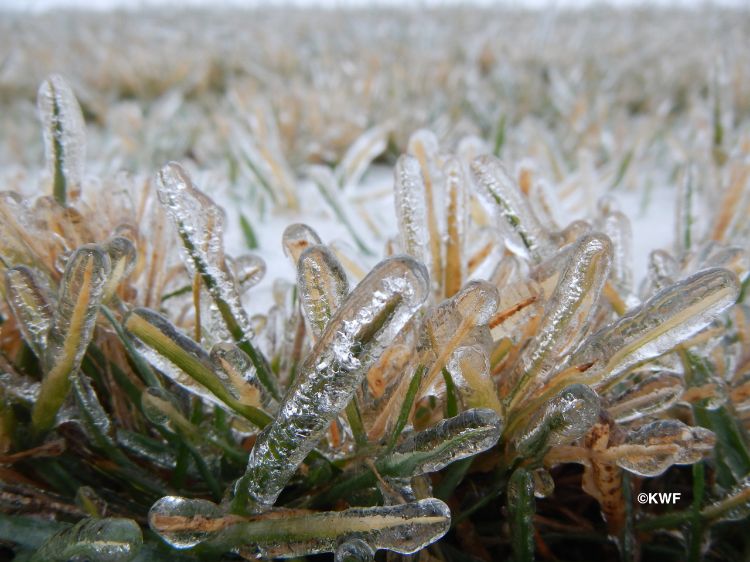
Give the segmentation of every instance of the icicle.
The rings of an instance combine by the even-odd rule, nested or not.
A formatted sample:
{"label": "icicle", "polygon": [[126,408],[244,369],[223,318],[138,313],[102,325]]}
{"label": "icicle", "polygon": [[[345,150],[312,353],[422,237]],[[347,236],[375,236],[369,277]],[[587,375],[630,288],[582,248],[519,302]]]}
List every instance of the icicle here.
{"label": "icicle", "polygon": [[35,272],[26,266],[19,266],[6,270],[5,275],[5,284],[6,298],[24,339],[38,358],[43,358],[46,347],[47,337],[52,318],[51,297],[37,280]]}
{"label": "icicle", "polygon": [[247,494],[260,505],[271,505],[301,462],[323,437],[333,419],[345,408],[372,365],[421,305],[427,295],[427,274],[423,266],[408,257],[397,257],[380,262],[352,292],[329,323],[325,331],[300,368],[293,387],[289,390],[275,421],[259,436],[251,452],[246,474],[239,484],[238,493]]}
{"label": "icicle", "polygon": [[549,235],[539,222],[518,187],[510,177],[504,168],[500,160],[490,155],[483,155],[475,159],[471,165],[472,173],[476,182],[480,188],[479,192],[496,208],[498,215],[507,225],[507,230],[513,233],[516,240],[513,245],[524,254],[529,254],[533,260],[540,261],[552,248]]}
{"label": "icicle", "polygon": [[97,316],[106,283],[110,274],[110,261],[108,255],[97,245],[85,245],[76,250],[67,263],[60,285],[57,308],[52,316],[42,363],[46,371],[40,393],[32,414],[32,422],[36,431],[43,431],[52,426],[57,412],[65,398],[70,387],[69,374],[78,369],[93,334]]}
{"label": "icicle", "polygon": [[80,521],[72,527],[56,533],[44,542],[31,558],[29,562],[68,562],[72,560],[86,560],[90,562],[128,562],[135,558],[142,547],[143,539],[141,531],[137,523],[131,519],[117,518],[88,518]]}
{"label": "icicle", "polygon": [[434,427],[411,435],[398,446],[387,462],[388,467],[398,466],[398,473],[416,475],[439,471],[447,465],[464,458],[473,456],[494,446],[499,439],[504,425],[497,413],[488,409],[473,409],[463,412],[455,417],[442,420]]}
{"label": "icicle", "polygon": [[55,199],[62,205],[66,204],[68,197],[73,201],[79,196],[82,184],[86,153],[85,125],[81,109],[70,86],[61,76],[53,74],[42,83],[38,92],[37,103],[39,114],[42,122],[45,152],[48,171],[53,181],[53,191]]}
{"label": "icicle", "polygon": [[710,269],[698,273],[661,291],[618,320],[584,340],[567,364],[572,365],[595,364],[586,373],[587,380],[599,381],[603,384],[611,383],[630,370],[669,351],[707,326],[716,316],[735,303],[739,294],[739,284],[735,275],[727,270]]}
{"label": "icicle", "polygon": [[345,271],[330,249],[323,245],[316,245],[306,248],[299,258],[297,269],[297,283],[303,312],[311,328],[313,338],[317,341],[321,336],[330,320],[349,292],[348,282]]}
{"label": "icicle", "polygon": [[284,253],[292,262],[296,270],[299,258],[303,251],[312,246],[322,244],[320,237],[312,228],[307,225],[299,223],[288,225],[282,234],[282,245]]}
{"label": "icicle", "polygon": [[525,458],[540,456],[544,454],[549,448],[576,440],[585,434],[598,419],[600,410],[600,401],[598,395],[591,389],[585,385],[575,384],[566,388],[551,400],[533,416],[522,432],[513,438],[513,443],[519,454]]}
{"label": "icicle", "polygon": [[641,427],[628,435],[625,444],[608,450],[608,454],[614,458],[618,466],[640,476],[649,477],[658,476],[675,464],[692,464],[698,462],[713,451],[716,439],[712,431],[699,427],[690,427],[677,420],[660,420]]}

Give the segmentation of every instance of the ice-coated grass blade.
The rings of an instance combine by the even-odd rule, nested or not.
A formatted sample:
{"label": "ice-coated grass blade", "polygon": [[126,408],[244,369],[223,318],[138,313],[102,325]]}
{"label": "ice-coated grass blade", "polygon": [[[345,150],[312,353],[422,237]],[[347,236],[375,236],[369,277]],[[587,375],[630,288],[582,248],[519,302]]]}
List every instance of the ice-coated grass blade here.
{"label": "ice-coated grass blade", "polygon": [[254,334],[250,320],[242,306],[235,282],[226,265],[223,248],[223,232],[224,212],[208,197],[195,187],[186,171],[176,163],[169,163],[159,173],[159,198],[176,227],[184,248],[184,260],[193,275],[199,275],[203,284],[211,296],[230,334],[253,361],[261,381],[277,399],[278,393],[276,382],[265,359],[250,341]]}
{"label": "ice-coated grass blade", "polygon": [[392,434],[389,443],[389,449],[393,448],[407,423],[415,398],[423,377],[426,372],[426,368],[420,364],[415,370],[408,388]]}
{"label": "ice-coated grass blade", "polygon": [[131,273],[135,265],[136,257],[136,249],[133,243],[128,238],[118,236],[109,240],[102,246],[104,250],[109,255],[111,266],[111,270],[110,275],[105,287],[102,301],[107,302],[111,299],[120,283]]}
{"label": "ice-coated grass blade", "polygon": [[333,315],[345,299],[349,291],[349,287],[345,271],[331,250],[323,245],[315,245],[304,250],[300,256],[297,265],[297,281],[302,309],[309,324],[315,341],[320,338]]}
{"label": "ice-coated grass blade", "polygon": [[533,519],[535,511],[534,486],[532,474],[524,468],[517,468],[509,479],[507,494],[507,505],[510,522],[511,544],[514,562],[534,562],[534,532]]}
{"label": "ice-coated grass blade", "polygon": [[272,505],[298,466],[324,435],[332,421],[347,405],[366,374],[385,348],[419,308],[427,296],[428,280],[424,267],[408,257],[397,257],[382,261],[351,293],[328,324],[327,328],[303,364],[273,423],[260,434],[251,452],[246,473],[238,485],[236,509],[243,509],[247,499],[264,506]]}
{"label": "ice-coated grass blade", "polygon": [[263,427],[270,421],[270,417],[261,410],[251,405],[244,404],[231,393],[214,371],[208,354],[195,342],[181,333],[164,317],[148,309],[136,308],[125,317],[123,325],[139,352],[175,383],[204,398],[215,403],[223,403],[243,417],[259,427]]}
{"label": "ice-coated grass blade", "polygon": [[429,269],[432,262],[429,250],[429,234],[427,225],[425,185],[418,160],[410,155],[402,155],[397,161],[394,173],[395,179],[394,190],[396,214],[398,222],[400,249],[405,253],[424,263]]}
{"label": "ice-coated grass blade", "polygon": [[62,205],[66,205],[69,194],[71,199],[76,198],[81,189],[86,153],[85,126],[81,109],[70,86],[61,76],[54,74],[43,81],[38,92],[37,104],[42,126],[47,167],[53,182],[53,196]]}
{"label": "ice-coated grass blade", "polygon": [[379,125],[371,128],[360,135],[345,153],[335,171],[335,176],[340,186],[345,187],[358,185],[360,181],[373,161],[386,150],[390,126]]}
{"label": "ice-coated grass blade", "polygon": [[471,164],[471,170],[476,183],[479,187],[479,193],[489,201],[497,210],[498,216],[506,225],[506,229],[517,238],[517,245],[535,261],[542,259],[550,250],[552,246],[547,233],[535,215],[518,187],[508,174],[499,159],[490,155],[483,155],[476,158]]}
{"label": "ice-coated grass blade", "polygon": [[288,558],[326,552],[335,552],[339,544],[355,539],[363,540],[372,550],[385,549],[404,554],[414,553],[442,537],[450,526],[450,511],[442,501],[432,498],[395,506],[353,508],[338,512],[308,513],[296,511],[276,512],[272,511],[258,516],[246,517],[225,514],[219,507],[210,502],[166,496],[154,505],[149,514],[149,524],[162,538],[177,548],[189,548],[205,542],[206,550],[224,551],[238,550],[245,556],[260,556],[268,558]]}
{"label": "ice-coated grass blade", "polygon": [[592,234],[584,237],[576,244],[568,259],[554,291],[549,300],[537,334],[524,349],[515,367],[511,378],[518,382],[512,392],[511,405],[528,394],[532,390],[546,383],[559,366],[560,359],[584,337],[591,318],[595,312],[601,292],[608,275],[612,256],[612,244],[606,236],[599,234]]}
{"label": "ice-coated grass blade", "polygon": [[[539,458],[551,447],[573,441],[586,433],[598,419],[600,408],[600,397],[590,388],[581,384],[574,384],[562,391],[526,420],[526,416],[517,416],[513,418],[514,422],[509,427],[509,433],[513,436],[512,441],[519,454],[525,458]],[[512,430],[524,424],[525,428],[520,432]]]}
{"label": "ice-coated grass blade", "polygon": [[494,411],[487,409],[471,409],[454,417],[442,420],[432,428],[414,434],[408,437],[398,446],[385,463],[385,474],[416,475],[438,471],[456,461],[473,456],[494,446],[500,438],[503,422]]}
{"label": "ice-coated grass blade", "polygon": [[593,366],[586,374],[586,380],[609,386],[633,368],[668,352],[709,325],[719,314],[735,303],[740,290],[738,278],[728,270],[708,268],[662,290],[615,322],[597,332],[584,341],[568,362],[569,365],[579,365],[594,362]]}
{"label": "ice-coated grass blade", "polygon": [[30,562],[67,562],[71,560],[86,560],[90,562],[128,562],[134,559],[142,547],[143,539],[140,528],[134,520],[121,518],[110,518],[100,519],[91,518],[82,520],[71,528],[63,530],[53,535],[42,544],[32,557]]}
{"label": "ice-coated grass blade", "polygon": [[5,271],[5,297],[16,320],[26,342],[38,358],[43,359],[52,317],[52,298],[38,282],[34,271],[26,266],[18,266]]}
{"label": "ice-coated grass blade", "polygon": [[446,230],[444,280],[444,298],[450,298],[459,291],[466,276],[466,240],[468,224],[468,207],[469,201],[467,180],[464,174],[463,167],[458,159],[451,158],[446,161],[443,168],[446,178],[446,203],[445,218]]}
{"label": "ice-coated grass blade", "polygon": [[47,338],[47,345],[43,361],[46,371],[40,390],[39,396],[32,411],[32,425],[35,432],[42,433],[52,427],[57,413],[69,391],[70,385],[70,374],[78,369],[84,354],[93,335],[97,315],[106,284],[110,273],[110,261],[108,255],[97,245],[85,245],[75,251],[68,261],[60,285],[57,308],[53,314]]}

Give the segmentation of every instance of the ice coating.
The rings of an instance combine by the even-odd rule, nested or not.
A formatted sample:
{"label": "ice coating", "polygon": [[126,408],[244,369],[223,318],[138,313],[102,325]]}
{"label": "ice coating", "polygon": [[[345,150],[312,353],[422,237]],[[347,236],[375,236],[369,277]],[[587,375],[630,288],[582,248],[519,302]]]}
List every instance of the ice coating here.
{"label": "ice coating", "polygon": [[738,521],[747,517],[750,513],[750,476],[746,476],[730,489],[724,498],[715,502],[703,510],[702,514],[711,519],[715,519],[721,521]]}
{"label": "ice coating", "polygon": [[124,237],[118,236],[111,239],[102,246],[109,256],[111,265],[111,273],[104,290],[103,302],[108,301],[112,296],[121,282],[131,273],[135,265],[136,259],[136,249],[132,241]]}
{"label": "ice coating", "polygon": [[472,325],[484,325],[488,323],[496,311],[499,300],[498,289],[487,281],[476,280],[468,283],[453,297],[452,301],[456,309],[464,320],[470,321]]}
{"label": "ice coating", "polygon": [[330,320],[345,299],[349,291],[349,287],[346,273],[336,257],[328,247],[323,245],[317,245],[306,248],[300,256],[297,265],[297,283],[303,312],[308,322],[315,340],[320,338]]}
{"label": "ice coating", "polygon": [[538,220],[519,188],[509,175],[498,158],[491,155],[481,155],[472,161],[471,166],[472,175],[479,188],[479,193],[489,201],[495,208],[499,218],[506,224],[505,230],[512,232],[517,239],[514,245],[530,256],[533,260],[538,261],[550,252],[552,247],[549,235]]}
{"label": "ice coating", "polygon": [[129,562],[137,556],[143,544],[142,532],[136,522],[130,519],[118,518],[87,518],[80,521],[72,527],[59,532],[53,535],[43,543],[30,559],[30,562],[67,562],[71,560],[86,560],[90,562]]}
{"label": "ice coating", "polygon": [[158,387],[147,387],[141,395],[141,405],[144,416],[153,424],[163,428],[172,433],[177,433],[178,429],[173,425],[173,421],[176,417],[174,414],[182,415],[180,405],[172,394],[164,388]]}
{"label": "ice coating", "polygon": [[221,379],[224,385],[234,397],[244,404],[262,407],[267,410],[273,410],[276,404],[273,397],[258,380],[256,369],[249,357],[235,344],[219,342],[212,347],[209,356],[215,372]]}
{"label": "ice coating", "polygon": [[684,390],[684,382],[682,376],[674,373],[659,372],[655,375],[648,377],[641,381],[628,386],[627,390],[615,398],[614,403],[606,409],[614,419],[621,423],[631,421],[658,412],[665,410],[675,403],[680,397]]}
{"label": "ice coating", "polygon": [[679,265],[675,258],[669,253],[663,250],[658,249],[651,252],[649,256],[648,269],[648,280],[650,284],[650,289],[654,292],[661,290],[674,283],[675,280],[679,273]]}
{"label": "ice coating", "polygon": [[488,355],[478,346],[464,346],[456,349],[451,356],[446,366],[454,383],[459,390],[462,401],[467,408],[488,408],[496,412],[500,417],[505,412],[498,395],[497,389],[490,375]]}
{"label": "ice coating", "polygon": [[468,185],[461,162],[456,157],[449,157],[443,165],[443,171],[446,183],[446,214],[445,218],[446,232],[444,282],[444,297],[448,298],[454,295],[461,287],[466,276],[466,244],[469,196]]}
{"label": "ice coating", "polygon": [[62,76],[53,74],[43,81],[38,91],[37,106],[42,125],[44,145],[47,168],[53,183],[53,190],[55,197],[61,204],[65,204],[68,195],[72,199],[76,198],[80,192],[83,178],[86,153],[85,125],[81,109],[71,88]]}
{"label": "ice coating", "polygon": [[82,416],[86,425],[99,436],[101,436],[114,446],[112,423],[98,398],[89,378],[78,370],[71,374],[71,378],[73,389],[75,395],[81,411],[80,415]]}
{"label": "ice coating", "polygon": [[84,354],[92,337],[105,286],[110,274],[110,261],[108,256],[98,245],[83,245],[75,251],[68,261],[60,283],[57,305],[51,320],[42,362],[46,371],[39,397],[34,406],[32,421],[37,430],[46,429],[52,425],[56,413],[68,392],[70,384],[69,374],[79,368]]}
{"label": "ice coating", "polygon": [[374,558],[375,552],[368,543],[359,538],[355,538],[344,542],[339,545],[335,552],[334,558],[334,562],[371,562]]}
{"label": "ice coating", "polygon": [[519,387],[534,388],[544,384],[558,368],[561,360],[585,335],[603,287],[608,277],[612,253],[611,241],[603,234],[591,234],[582,238],[575,246],[569,257],[555,289],[546,306],[545,313],[536,335],[524,349],[510,378],[519,382]]}
{"label": "ice coating", "polygon": [[548,448],[574,441],[584,435],[598,419],[601,407],[599,397],[590,387],[580,384],[575,384],[566,388],[553,398],[533,416],[522,432],[513,438],[513,442],[519,453],[527,457],[543,454]]}
{"label": "ice coating", "polygon": [[239,294],[242,295],[260,282],[265,275],[266,271],[266,262],[260,257],[253,254],[246,254],[235,258],[232,262],[233,271]]}
{"label": "ice coating", "polygon": [[441,538],[448,531],[450,524],[450,510],[444,502],[433,498],[399,505],[348,509],[343,511],[318,513],[263,520],[239,524],[228,528],[213,540],[218,544],[235,545],[244,556],[261,556],[267,558],[288,558],[326,552],[335,552],[339,544],[356,539],[364,541],[373,550],[385,549],[404,554],[412,554]]}
{"label": "ice coating", "polygon": [[174,223],[184,246],[183,259],[192,275],[200,275],[206,288],[213,299],[231,335],[238,341],[253,338],[254,332],[250,320],[242,306],[234,278],[227,268],[224,257],[223,240],[223,232],[225,217],[224,211],[202,192],[195,187],[187,173],[179,164],[172,162],[163,167],[158,175],[158,196],[168,215]]}
{"label": "ice coating", "polygon": [[175,496],[164,496],[152,505],[148,515],[148,522],[151,529],[170,545],[178,549],[185,549],[193,547],[214,536],[223,528],[239,521],[239,518],[227,515],[221,507],[210,501],[199,499],[191,499]]}
{"label": "ice coating", "polygon": [[[194,341],[183,334],[164,317],[148,309],[136,308],[125,317],[123,324],[138,352],[150,363],[176,384],[204,399],[217,405],[224,405],[215,391],[217,384],[224,388],[219,378],[213,371],[213,366],[207,353]],[[182,356],[190,362],[185,366],[191,368],[191,373],[202,372],[215,381],[212,385],[210,380],[197,381],[176,363]]]}
{"label": "ice coating", "polygon": [[417,159],[408,155],[402,155],[397,161],[394,173],[395,177],[394,192],[396,213],[399,232],[399,242],[401,250],[426,265],[429,269],[431,265],[429,249],[429,234],[427,226],[424,179]]}
{"label": "ice coating", "polygon": [[627,292],[631,291],[633,285],[632,272],[633,268],[632,251],[632,228],[628,218],[623,212],[607,209],[601,221],[601,229],[612,243],[613,251],[612,256],[611,277],[620,291]]}
{"label": "ice coating", "polygon": [[339,184],[344,187],[359,185],[361,179],[374,159],[384,152],[387,146],[390,127],[386,125],[379,125],[371,128],[358,137],[344,155],[336,169],[335,174]]}
{"label": "ice coating", "polygon": [[531,474],[534,486],[534,496],[538,498],[543,498],[551,496],[554,492],[555,486],[554,480],[550,472],[545,468],[537,468],[532,471]]}
{"label": "ice coating", "polygon": [[297,267],[297,263],[302,252],[311,246],[322,244],[320,237],[312,228],[305,224],[296,223],[287,226],[282,235],[282,246],[285,255],[290,258],[295,268]]}
{"label": "ice coating", "polygon": [[15,317],[24,339],[39,359],[43,357],[52,316],[51,297],[37,281],[34,271],[26,266],[18,266],[5,271],[5,297]]}
{"label": "ice coating", "polygon": [[288,392],[274,422],[260,434],[251,452],[246,473],[240,483],[255,502],[261,505],[271,505],[301,462],[323,437],[330,424],[349,402],[370,368],[427,297],[428,281],[424,266],[405,256],[387,259],[379,263],[345,300],[300,368],[293,387]]}
{"label": "ice coating", "polygon": [[713,450],[717,438],[710,430],[699,427],[690,427],[677,420],[659,420],[643,426],[629,434],[624,445],[610,449],[609,453],[616,457],[617,465],[640,476],[649,477],[658,476],[674,464],[692,464],[699,461]]}
{"label": "ice coating", "polygon": [[499,440],[502,430],[503,423],[497,413],[488,409],[470,409],[452,418],[443,419],[431,428],[411,435],[398,446],[387,462],[392,466],[399,465],[402,473],[408,466],[408,472],[413,475],[435,472],[458,460],[473,456],[494,446]]}
{"label": "ice coating", "polygon": [[598,379],[604,383],[614,380],[631,369],[669,351],[710,324],[716,316],[735,303],[740,289],[737,277],[731,272],[721,269],[709,269],[697,273],[676,284],[667,287],[613,323],[603,328],[585,340],[567,364],[578,365],[595,362],[586,375],[593,380]]}

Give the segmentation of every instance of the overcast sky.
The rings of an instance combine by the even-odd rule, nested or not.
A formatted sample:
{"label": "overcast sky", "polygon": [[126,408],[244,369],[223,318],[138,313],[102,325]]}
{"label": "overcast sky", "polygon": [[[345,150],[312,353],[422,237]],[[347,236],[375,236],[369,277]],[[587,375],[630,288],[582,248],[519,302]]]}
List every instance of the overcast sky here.
{"label": "overcast sky", "polygon": [[[276,5],[328,6],[401,5],[419,6],[424,5],[439,5],[472,4],[486,5],[498,3],[491,0],[410,0],[0,0],[0,6],[5,8],[38,11],[59,7],[69,7],[105,9],[116,7],[138,8],[144,6],[163,6],[168,5],[183,6],[187,5],[200,6],[253,6]],[[647,4],[690,6],[696,7],[708,4],[715,4],[750,7],[750,0],[631,0],[501,0],[499,3],[506,6],[553,6],[564,7],[606,3],[619,6]]]}

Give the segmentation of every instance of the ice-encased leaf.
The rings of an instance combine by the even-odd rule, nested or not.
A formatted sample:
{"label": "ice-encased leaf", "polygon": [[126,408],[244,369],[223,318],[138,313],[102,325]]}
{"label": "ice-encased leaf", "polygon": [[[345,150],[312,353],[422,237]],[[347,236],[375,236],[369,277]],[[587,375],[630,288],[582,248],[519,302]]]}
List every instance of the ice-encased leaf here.
{"label": "ice-encased leaf", "polygon": [[205,400],[221,406],[226,405],[256,425],[262,426],[268,422],[268,417],[261,411],[249,404],[244,404],[233,395],[216,372],[208,354],[194,341],[183,334],[165,318],[154,311],[144,308],[136,308],[127,314],[123,321],[123,326],[130,336],[136,350],[173,382]]}
{"label": "ice-encased leaf", "polygon": [[230,334],[237,342],[248,341],[255,335],[252,324],[241,303],[235,280],[227,267],[223,247],[224,211],[206,195],[194,186],[187,172],[178,164],[173,162],[162,168],[158,175],[158,193],[159,199],[176,227],[184,249],[183,260],[193,276],[199,275],[217,307]]}
{"label": "ice-encased leaf", "polygon": [[711,504],[702,511],[702,515],[708,519],[714,521],[739,521],[750,515],[750,476],[746,476],[727,492],[724,498]]}
{"label": "ice-encased leaf", "polygon": [[666,372],[660,372],[645,379],[635,384],[629,385],[625,391],[613,398],[613,402],[607,409],[610,415],[616,420],[621,423],[630,421],[665,410],[675,403],[680,397],[684,391],[684,381],[680,375]]}
{"label": "ice-encased leaf", "polygon": [[580,239],[570,254],[556,287],[547,304],[538,330],[535,336],[524,349],[514,369],[511,379],[517,381],[516,396],[523,397],[527,391],[545,384],[557,370],[563,357],[585,336],[608,274],[612,255],[612,245],[608,238],[601,234],[590,234]]}
{"label": "ice-encased leaf", "polygon": [[127,562],[133,560],[137,555],[142,547],[143,539],[141,531],[136,522],[130,519],[118,518],[88,518],[80,521],[72,527],[56,533],[43,543],[31,558],[30,562],[68,562],[72,560],[86,560],[90,562]]}
{"label": "ice-encased leaf", "polygon": [[154,503],[148,514],[149,526],[166,542],[177,549],[185,549],[193,547],[205,541],[214,536],[225,527],[242,520],[241,518],[226,514],[224,510],[216,504],[207,500],[197,499],[191,499],[175,496],[165,496]]}
{"label": "ice-encased leaf", "polygon": [[399,469],[393,471],[403,475],[416,475],[438,471],[450,464],[461,459],[473,456],[494,446],[502,434],[503,422],[495,411],[487,409],[472,409],[461,413],[457,416],[440,421],[432,428],[410,435],[399,445],[387,461],[387,465]]}
{"label": "ice-encased leaf", "polygon": [[34,271],[26,266],[18,266],[5,271],[5,296],[22,334],[26,342],[38,358],[43,358],[49,329],[52,319],[52,297],[39,282]]}
{"label": "ice-encased leaf", "polygon": [[497,389],[490,375],[489,360],[485,352],[478,346],[464,346],[456,349],[451,356],[446,366],[461,396],[462,402],[469,408],[488,408],[496,412],[499,416],[503,415],[504,409],[500,401]]}
{"label": "ice-encased leaf", "polygon": [[381,261],[350,294],[333,317],[319,340],[302,365],[273,423],[260,434],[251,452],[245,477],[241,480],[237,491],[242,494],[247,493],[252,500],[261,505],[271,505],[302,461],[323,437],[331,422],[347,405],[368,371],[386,347],[419,308],[427,296],[428,282],[425,267],[408,257],[397,257]]}
{"label": "ice-encased leaf", "polygon": [[509,175],[498,158],[490,155],[482,155],[473,160],[471,164],[471,170],[475,181],[479,187],[479,193],[489,201],[495,208],[499,218],[507,227],[503,229],[514,236],[514,246],[537,261],[543,258],[552,248],[550,237],[537,218],[519,188]]}
{"label": "ice-encased leaf", "polygon": [[132,271],[135,265],[136,259],[136,249],[134,244],[127,238],[118,236],[111,239],[102,246],[109,256],[111,265],[111,270],[109,278],[105,286],[103,298],[103,302],[107,302],[114,294],[119,285]]}
{"label": "ice-encased leaf", "polygon": [[336,551],[339,545],[356,539],[364,542],[373,550],[386,549],[405,554],[414,553],[442,537],[450,526],[450,511],[442,501],[432,498],[395,506],[352,508],[341,511],[313,513],[293,510],[270,511],[259,515],[248,517],[227,514],[217,505],[207,501],[167,496],[156,502],[149,513],[149,523],[152,529],[174,547],[184,549],[206,542],[214,549],[233,550],[247,557],[286,558]]}
{"label": "ice-encased leaf", "polygon": [[308,248],[302,252],[297,263],[297,281],[302,309],[310,327],[315,340],[320,338],[328,323],[349,292],[349,286],[345,271],[331,250],[326,245],[316,245]]}
{"label": "ice-encased leaf", "polygon": [[217,343],[212,348],[209,355],[214,368],[214,372],[221,378],[224,385],[234,397],[242,403],[258,407],[262,407],[267,410],[272,409],[275,405],[275,400],[263,386],[258,379],[256,370],[249,357],[236,345],[229,343]]}
{"label": "ice-encased leaf", "polygon": [[520,466],[512,474],[508,484],[507,495],[507,505],[510,522],[512,540],[511,544],[516,561],[532,561],[534,554],[534,528],[533,524],[535,508],[534,483],[532,473]]}
{"label": "ice-encased leaf", "polygon": [[517,451],[525,457],[532,457],[541,455],[549,448],[576,440],[588,431],[598,418],[601,406],[599,396],[590,388],[581,384],[575,384],[566,388],[548,402],[533,415],[523,430],[512,439]]}
{"label": "ice-encased leaf", "polygon": [[266,272],[266,264],[264,260],[258,256],[253,254],[244,254],[232,260],[232,267],[239,294],[243,295],[246,291],[255,286],[262,280]]}
{"label": "ice-encased leaf", "polygon": [[613,381],[633,368],[666,353],[707,326],[722,312],[736,302],[740,289],[738,280],[733,273],[722,269],[709,269],[698,273],[664,289],[616,321],[584,340],[567,365],[595,364],[586,374],[590,381],[605,383]]}
{"label": "ice-encased leaf", "polygon": [[446,180],[446,214],[445,218],[446,230],[444,280],[444,297],[449,298],[459,291],[466,276],[466,240],[468,225],[468,208],[469,200],[467,179],[464,174],[464,169],[460,161],[456,157],[451,157],[444,163],[443,170]]}
{"label": "ice-encased leaf", "polygon": [[161,387],[148,387],[141,393],[141,405],[142,411],[147,420],[151,423],[166,430],[171,433],[178,433],[179,429],[174,426],[174,421],[183,416],[180,405],[172,393]]}
{"label": "ice-encased leaf", "polygon": [[66,204],[67,198],[75,199],[80,192],[83,177],[86,153],[85,125],[81,109],[70,86],[60,75],[53,74],[43,81],[38,91],[37,105],[42,125],[46,162],[48,171],[53,181],[53,191],[55,199],[62,205]]}
{"label": "ice-encased leaf", "polygon": [[69,374],[78,369],[84,354],[93,335],[96,319],[106,283],[110,274],[110,261],[108,255],[98,245],[84,245],[75,251],[68,261],[61,280],[57,302],[57,307],[52,316],[42,363],[45,367],[45,374],[38,399],[32,413],[32,423],[36,431],[44,431],[52,426],[56,415],[70,388]]}
{"label": "ice-encased leaf", "polygon": [[359,538],[355,538],[341,543],[335,551],[334,562],[371,562],[374,558],[375,552],[368,543]]}
{"label": "ice-encased leaf", "polygon": [[312,246],[321,244],[322,242],[316,231],[306,224],[299,223],[295,223],[286,227],[282,235],[282,245],[284,253],[291,261],[296,269],[299,258],[304,250]]}
{"label": "ice-encased leaf", "polygon": [[371,128],[358,137],[346,152],[335,170],[335,175],[338,182],[342,187],[352,186],[358,184],[373,161],[386,150],[390,128],[386,125],[380,125]]}
{"label": "ice-encased leaf", "polygon": [[615,459],[618,466],[640,476],[647,477],[657,477],[674,464],[692,464],[701,460],[713,450],[716,439],[714,433],[705,428],[688,426],[677,420],[660,420],[648,424],[628,434],[625,444],[608,449],[607,454]]}
{"label": "ice-encased leaf", "polygon": [[429,251],[429,234],[427,224],[424,181],[419,164],[416,158],[408,155],[402,155],[397,161],[394,173],[395,177],[394,191],[396,215],[398,224],[400,250],[425,264],[429,269],[431,265],[431,257]]}

